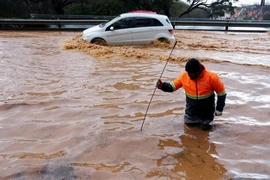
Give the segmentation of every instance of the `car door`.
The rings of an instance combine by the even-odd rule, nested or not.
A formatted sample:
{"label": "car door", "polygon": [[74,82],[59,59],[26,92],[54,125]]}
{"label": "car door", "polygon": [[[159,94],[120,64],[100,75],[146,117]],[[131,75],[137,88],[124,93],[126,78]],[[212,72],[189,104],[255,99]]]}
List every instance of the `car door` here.
{"label": "car door", "polygon": [[152,27],[152,19],[147,17],[135,17],[133,27],[134,25],[133,33],[132,31],[133,37],[133,44],[148,44],[152,41],[154,40],[155,34],[155,30],[153,25]]}
{"label": "car door", "polygon": [[119,20],[112,24],[107,27],[105,31],[106,31],[106,35],[107,43],[110,45],[132,45],[133,36],[132,35],[132,22],[133,18],[129,17],[128,18],[124,18]]}

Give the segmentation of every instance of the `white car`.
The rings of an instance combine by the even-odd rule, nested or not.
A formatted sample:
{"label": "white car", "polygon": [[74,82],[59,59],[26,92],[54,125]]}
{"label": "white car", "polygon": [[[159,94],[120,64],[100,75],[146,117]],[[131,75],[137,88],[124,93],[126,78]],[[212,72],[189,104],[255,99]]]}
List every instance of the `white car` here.
{"label": "white car", "polygon": [[170,21],[167,16],[154,13],[155,12],[138,12],[134,12],[126,13],[120,15],[116,17],[110,21],[84,30],[82,34],[82,38],[87,42],[102,45],[137,45],[150,44],[151,42],[156,40],[169,42],[173,44],[175,43],[175,38],[173,35],[173,28]]}

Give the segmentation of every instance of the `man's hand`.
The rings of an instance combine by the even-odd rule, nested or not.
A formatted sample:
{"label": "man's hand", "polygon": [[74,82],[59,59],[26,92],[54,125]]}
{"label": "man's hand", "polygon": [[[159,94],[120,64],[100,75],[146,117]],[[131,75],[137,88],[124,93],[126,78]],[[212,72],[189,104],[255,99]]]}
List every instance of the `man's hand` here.
{"label": "man's hand", "polygon": [[159,89],[161,89],[163,83],[162,82],[159,78],[156,83],[156,87]]}
{"label": "man's hand", "polygon": [[217,110],[215,112],[215,116],[222,116],[222,112],[221,112]]}

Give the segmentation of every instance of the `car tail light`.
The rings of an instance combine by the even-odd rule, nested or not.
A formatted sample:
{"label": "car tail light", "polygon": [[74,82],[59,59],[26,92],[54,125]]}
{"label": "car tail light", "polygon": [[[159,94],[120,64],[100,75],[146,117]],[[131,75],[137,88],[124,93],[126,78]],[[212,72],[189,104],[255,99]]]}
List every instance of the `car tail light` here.
{"label": "car tail light", "polygon": [[175,32],[172,30],[167,30],[171,33],[169,34],[173,34]]}

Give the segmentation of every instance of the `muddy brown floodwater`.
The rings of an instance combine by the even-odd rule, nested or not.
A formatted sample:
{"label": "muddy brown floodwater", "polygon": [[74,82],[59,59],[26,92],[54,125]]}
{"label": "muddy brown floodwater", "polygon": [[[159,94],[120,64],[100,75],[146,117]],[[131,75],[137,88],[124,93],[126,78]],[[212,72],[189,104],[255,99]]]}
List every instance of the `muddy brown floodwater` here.
{"label": "muddy brown floodwater", "polygon": [[218,73],[225,84],[228,96],[223,116],[215,118],[214,128],[208,132],[186,127],[183,122],[185,99],[183,89],[173,93],[166,93],[156,90],[141,133],[140,128],[156,82],[171,51],[172,46],[156,42],[148,46],[120,47],[99,46],[83,43],[79,32],[0,31],[0,179],[81,179],[140,180],[145,179],[174,180],[185,179],[189,180],[246,179],[270,179],[270,69],[270,33],[211,32],[203,31],[174,31],[178,42],[162,77],[163,81],[170,81],[183,71],[186,60],[192,57],[200,59],[208,70]]}

